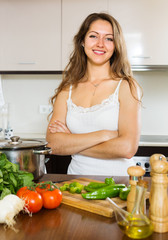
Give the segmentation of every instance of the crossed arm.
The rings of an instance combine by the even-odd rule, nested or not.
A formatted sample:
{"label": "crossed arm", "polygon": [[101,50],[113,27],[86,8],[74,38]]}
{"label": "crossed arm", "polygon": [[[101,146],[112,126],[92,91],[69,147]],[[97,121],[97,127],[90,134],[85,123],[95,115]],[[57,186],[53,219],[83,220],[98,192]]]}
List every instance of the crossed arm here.
{"label": "crossed arm", "polygon": [[118,131],[103,130],[84,134],[74,134],[70,132],[66,125],[65,119],[67,110],[66,107],[66,101],[68,93],[64,91],[59,94],[55,102],[53,114],[48,127],[47,132],[47,136],[48,146],[52,148],[53,154],[62,155],[71,155],[77,153],[88,156],[93,157],[105,159],[120,158],[122,157],[127,158],[131,158],[137,151],[140,133],[140,103],[132,97],[127,82],[120,86],[120,107],[119,120]]}

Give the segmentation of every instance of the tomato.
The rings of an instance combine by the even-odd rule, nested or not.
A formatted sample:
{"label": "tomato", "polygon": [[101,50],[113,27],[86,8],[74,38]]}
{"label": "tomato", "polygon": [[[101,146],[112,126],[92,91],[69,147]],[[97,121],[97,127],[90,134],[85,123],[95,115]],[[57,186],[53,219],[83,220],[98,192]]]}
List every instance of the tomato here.
{"label": "tomato", "polygon": [[25,186],[21,188],[17,191],[16,195],[20,198],[22,198],[23,194],[28,191],[30,191],[27,186]]}
{"label": "tomato", "polygon": [[54,189],[54,185],[48,184],[44,183],[46,182],[41,182],[40,185],[39,184],[36,188],[36,191],[41,194],[49,189],[52,189],[50,188]]}
{"label": "tomato", "polygon": [[22,199],[24,199],[27,210],[31,213],[35,213],[39,211],[40,211],[43,206],[43,201],[42,197],[38,192],[29,190],[30,191],[26,191],[22,196]]}
{"label": "tomato", "polygon": [[47,209],[52,209],[56,208],[61,204],[62,198],[62,193],[59,189],[55,189],[53,190],[49,190],[42,193],[43,203],[43,207]]}

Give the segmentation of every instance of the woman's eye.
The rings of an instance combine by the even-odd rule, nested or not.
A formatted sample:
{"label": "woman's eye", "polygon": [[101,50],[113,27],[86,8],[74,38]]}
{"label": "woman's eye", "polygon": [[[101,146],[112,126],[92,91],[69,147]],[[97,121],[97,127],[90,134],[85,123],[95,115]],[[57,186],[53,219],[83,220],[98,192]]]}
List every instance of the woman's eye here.
{"label": "woman's eye", "polygon": [[98,36],[92,35],[88,36],[91,38],[96,38]]}
{"label": "woman's eye", "polygon": [[106,38],[107,41],[113,41],[113,38]]}

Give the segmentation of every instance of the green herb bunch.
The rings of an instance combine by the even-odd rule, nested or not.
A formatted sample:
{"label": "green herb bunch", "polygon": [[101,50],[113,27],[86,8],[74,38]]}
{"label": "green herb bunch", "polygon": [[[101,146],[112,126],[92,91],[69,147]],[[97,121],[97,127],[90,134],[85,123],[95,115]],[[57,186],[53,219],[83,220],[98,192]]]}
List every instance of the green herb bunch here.
{"label": "green herb bunch", "polygon": [[34,177],[32,173],[27,172],[19,170],[19,166],[18,165],[13,163],[8,160],[5,154],[0,152],[0,199],[3,199],[6,195],[11,194],[16,194],[17,190],[22,187],[25,186],[30,186],[34,183],[33,182]]}

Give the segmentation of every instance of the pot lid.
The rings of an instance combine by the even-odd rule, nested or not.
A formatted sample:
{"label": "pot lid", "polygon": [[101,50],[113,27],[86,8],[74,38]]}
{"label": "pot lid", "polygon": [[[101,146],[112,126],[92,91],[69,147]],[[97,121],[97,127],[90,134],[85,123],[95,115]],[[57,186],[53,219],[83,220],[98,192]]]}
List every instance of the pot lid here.
{"label": "pot lid", "polygon": [[39,140],[33,139],[24,139],[17,136],[13,136],[8,140],[0,141],[0,149],[9,149],[7,150],[12,149],[10,150],[15,149],[28,149],[33,148],[42,147],[46,146],[47,142]]}

